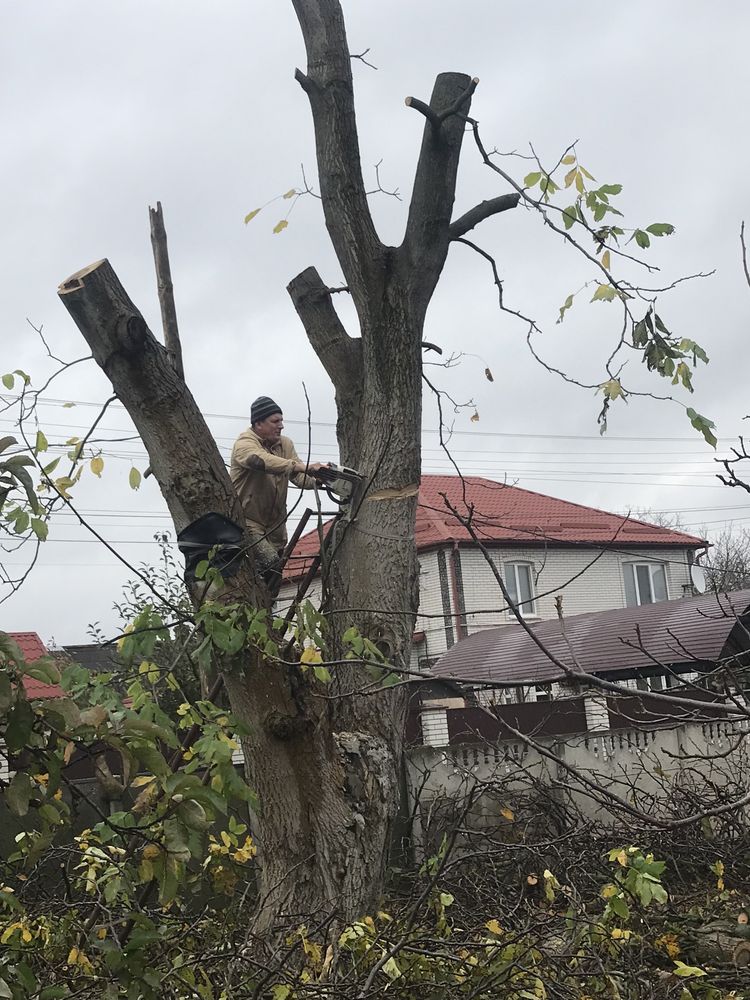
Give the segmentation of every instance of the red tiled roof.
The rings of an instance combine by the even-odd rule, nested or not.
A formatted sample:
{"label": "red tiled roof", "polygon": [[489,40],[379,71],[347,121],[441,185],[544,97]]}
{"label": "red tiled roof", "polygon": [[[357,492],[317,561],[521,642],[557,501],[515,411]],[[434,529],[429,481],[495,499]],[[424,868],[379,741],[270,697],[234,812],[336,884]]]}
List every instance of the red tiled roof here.
{"label": "red tiled roof", "polygon": [[[48,655],[48,651],[38,635],[33,632],[11,632],[7,634],[14,640],[21,650],[26,661],[31,662]],[[28,676],[24,676],[23,680],[24,688],[28,697],[32,699],[63,697],[65,693],[58,685],[44,683]]]}
{"label": "red tiled roof", "polygon": [[[620,547],[663,545],[702,548],[707,543],[698,537],[545,495],[478,477],[423,475],[420,486],[415,535],[417,547],[420,551],[447,544],[473,544],[470,534],[446,506],[444,496],[461,516],[467,516],[470,507],[474,508],[473,525],[478,537],[491,544],[581,544]],[[318,533],[315,529],[301,538],[284,573],[286,579],[293,580],[303,576],[318,548]]]}
{"label": "red tiled roof", "polygon": [[[560,662],[570,669],[596,674],[652,668],[656,665],[675,666],[689,664],[693,670],[728,656],[743,653],[749,649],[748,614],[750,610],[750,589],[724,594],[707,593],[693,597],[641,606],[581,614],[565,618],[563,631],[558,618],[529,624],[537,640]],[[540,683],[563,679],[567,677],[518,623],[477,631],[453,645],[431,669],[435,677],[466,682]]]}

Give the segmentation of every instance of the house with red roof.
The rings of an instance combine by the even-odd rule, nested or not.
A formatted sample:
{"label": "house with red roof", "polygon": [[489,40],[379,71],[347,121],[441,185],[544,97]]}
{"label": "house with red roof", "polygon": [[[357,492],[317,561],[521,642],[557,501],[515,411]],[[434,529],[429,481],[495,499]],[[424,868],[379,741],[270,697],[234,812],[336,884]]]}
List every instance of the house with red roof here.
{"label": "house with red roof", "polygon": [[[479,477],[424,475],[421,480],[415,534],[420,566],[420,608],[415,628],[412,667],[427,671],[459,641],[478,632],[517,622],[503,596],[492,569],[499,573],[524,618],[531,624],[557,618],[557,599],[561,599],[565,618],[588,613],[638,607],[693,595],[691,569],[708,544],[699,537]],[[280,604],[292,599],[319,548],[319,536],[317,528],[301,537],[286,567]],[[554,695],[549,683],[527,684],[521,695],[525,701],[548,700]],[[320,593],[319,580],[307,592],[314,603]],[[480,547],[463,522],[469,516]]]}
{"label": "house with red roof", "polygon": [[[422,476],[415,533],[420,565],[420,615],[415,630],[415,665],[428,667],[458,640],[481,629],[515,622],[483,553],[461,520],[471,514],[472,526],[525,618],[535,621],[556,617],[556,598],[561,596],[566,615],[648,604],[692,594],[691,567],[707,544],[702,538],[479,477]],[[319,536],[316,529],[301,537],[287,565],[280,600],[290,599],[318,550]],[[312,600],[320,590],[313,587],[309,593]]]}

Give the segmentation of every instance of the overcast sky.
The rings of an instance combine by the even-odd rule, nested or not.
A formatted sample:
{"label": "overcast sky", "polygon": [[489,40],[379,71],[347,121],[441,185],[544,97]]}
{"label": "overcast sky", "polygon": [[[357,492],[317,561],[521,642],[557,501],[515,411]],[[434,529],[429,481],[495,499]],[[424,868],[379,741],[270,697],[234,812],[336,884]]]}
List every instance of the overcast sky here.
{"label": "overcast sky", "polygon": [[[306,435],[305,381],[312,405],[314,459],[336,458],[333,393],[288,300],[285,284],[312,263],[332,286],[342,280],[315,199],[299,199],[282,234],[271,232],[292,202],[274,200],[246,227],[243,216],[301,183],[301,163],[316,183],[308,101],[292,78],[305,53],[288,0],[69,2],[5,2],[0,47],[0,155],[2,370],[25,369],[39,386],[54,368],[27,320],[42,328],[54,353],[69,361],[87,354],[82,339],[56,297],[57,285],[71,273],[106,255],[155,332],[160,329],[146,208],[160,199],[165,211],[187,378],[225,454],[246,423],[251,399],[267,393],[283,405],[288,431],[303,452]],[[580,160],[599,181],[625,185],[619,201],[630,226],[669,221],[678,231],[654,244],[646,259],[663,269],[650,283],[662,286],[683,275],[715,270],[713,277],[681,285],[658,305],[670,328],[703,344],[712,362],[696,374],[693,406],[717,422],[721,456],[744,428],[750,292],[742,276],[738,232],[748,208],[746,103],[750,80],[746,51],[750,10],[743,2],[632,1],[615,8],[584,0],[569,5],[467,0],[460,4],[420,0],[344,0],[351,49],[378,66],[354,65],[363,166],[371,187],[379,160],[382,185],[406,197],[372,196],[372,208],[383,240],[400,243],[423,120],[403,105],[407,94],[428,98],[436,72],[455,69],[481,78],[473,106],[487,146],[528,154],[530,143],[549,166],[576,139]],[[428,315],[426,339],[466,356],[458,367],[432,374],[458,402],[474,399],[480,419],[471,423],[469,408],[456,414],[453,447],[463,470],[604,509],[678,511],[691,530],[750,525],[746,495],[715,483],[714,452],[701,441],[678,406],[639,399],[613,408],[608,436],[599,439],[594,394],[571,386],[539,367],[525,348],[526,325],[500,314],[488,269],[467,247],[455,246]],[[485,224],[474,236],[498,261],[508,305],[536,318],[545,331],[536,348],[551,362],[586,381],[597,381],[618,328],[614,307],[579,297],[563,325],[554,325],[561,303],[594,274],[531,213],[517,209]],[[109,635],[118,627],[112,607],[129,572],[66,514],[54,524],[33,573],[20,592],[0,606],[0,628],[35,631],[60,643],[84,642],[88,623],[99,621]],[[88,519],[133,565],[157,558],[153,533],[170,525],[153,479],[135,493],[126,485],[130,466],[146,467],[144,448],[135,440],[105,442],[103,480],[85,476],[75,496]],[[39,419],[52,443],[83,435],[110,387],[93,362],[77,365],[49,388]],[[508,190],[465,143],[456,211]],[[437,446],[435,405],[426,398],[424,472],[450,471]],[[133,433],[125,412],[113,406],[102,421],[101,437],[122,438]],[[636,359],[625,374],[637,388],[669,389],[644,376]],[[532,168],[524,161],[503,157],[503,166],[520,179]],[[23,569],[24,551],[2,554],[8,568]],[[352,332],[357,332],[347,304],[337,302]],[[0,433],[12,433],[12,415],[4,413]]]}

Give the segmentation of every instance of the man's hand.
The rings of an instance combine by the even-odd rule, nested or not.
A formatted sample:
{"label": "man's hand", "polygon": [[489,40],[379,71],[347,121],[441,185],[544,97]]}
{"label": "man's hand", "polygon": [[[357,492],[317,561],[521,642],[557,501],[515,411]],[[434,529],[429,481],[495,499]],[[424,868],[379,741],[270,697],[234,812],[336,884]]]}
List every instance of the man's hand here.
{"label": "man's hand", "polygon": [[295,463],[294,473],[306,473],[315,477],[316,473],[320,470],[325,467],[326,463],[314,462],[307,465],[301,462]]}

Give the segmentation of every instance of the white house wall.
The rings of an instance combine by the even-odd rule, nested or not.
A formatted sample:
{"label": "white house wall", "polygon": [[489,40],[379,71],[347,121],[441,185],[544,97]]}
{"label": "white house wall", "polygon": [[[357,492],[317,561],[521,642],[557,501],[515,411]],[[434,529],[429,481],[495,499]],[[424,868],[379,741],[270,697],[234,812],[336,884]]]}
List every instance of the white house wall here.
{"label": "white house wall", "polygon": [[[568,616],[626,606],[623,564],[627,562],[652,561],[664,565],[669,599],[678,599],[690,592],[689,549],[653,547],[624,551],[602,551],[595,548],[562,547],[546,550],[520,546],[491,550],[492,559],[501,571],[505,562],[528,562],[533,566],[536,600],[535,614],[530,620],[556,617],[555,597],[562,594],[564,613]],[[412,668],[424,668],[460,638],[456,613],[459,608],[452,569],[453,549],[447,545],[439,555],[438,550],[420,554],[420,605],[414,631],[424,633],[424,639],[413,647]],[[468,547],[458,550],[466,615],[462,618],[469,632],[515,622],[510,610],[502,610],[504,602],[495,578],[481,553]],[[277,608],[282,613],[296,592],[296,585],[286,584],[278,595]],[[320,580],[315,580],[306,597],[317,607],[321,598]],[[446,621],[442,586],[447,589],[448,617]],[[446,567],[441,585],[440,562]]]}
{"label": "white house wall", "polygon": [[[491,549],[492,562],[503,572],[503,564],[509,562],[526,562],[532,565],[535,582],[536,606],[529,620],[556,618],[555,597],[562,594],[564,612],[567,616],[626,606],[623,564],[627,562],[655,562],[664,565],[669,599],[678,599],[690,592],[690,575],[689,550],[682,548],[668,549],[651,547],[630,551],[602,551],[592,548],[558,548],[545,550],[527,547]],[[463,548],[459,550],[465,611],[465,621],[468,632],[514,622],[515,618],[509,610],[502,610],[505,603],[498,585],[482,554],[475,549]],[[430,552],[419,557],[422,566],[421,591],[427,597],[420,602],[420,613],[442,613],[442,606],[436,552]],[[444,652],[448,647],[443,620],[420,616],[415,629],[425,632],[425,641],[416,648],[413,662],[430,660]],[[450,570],[451,550],[446,548],[451,613],[457,608],[453,574]]]}

